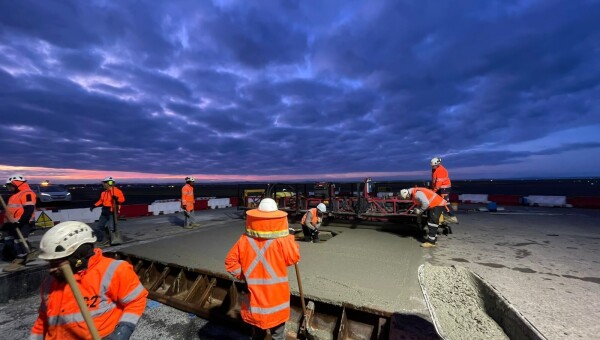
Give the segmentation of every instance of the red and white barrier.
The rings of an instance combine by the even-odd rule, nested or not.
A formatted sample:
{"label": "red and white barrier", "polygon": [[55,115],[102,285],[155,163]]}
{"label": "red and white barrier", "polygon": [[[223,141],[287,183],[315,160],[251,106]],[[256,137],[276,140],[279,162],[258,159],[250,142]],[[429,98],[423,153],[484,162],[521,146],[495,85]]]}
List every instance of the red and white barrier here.
{"label": "red and white barrier", "polygon": [[535,206],[560,207],[566,206],[566,196],[547,196],[531,195],[523,197],[523,202],[528,205]]}
{"label": "red and white barrier", "polygon": [[459,195],[459,201],[460,201],[464,203],[487,203],[489,202],[487,194],[463,194]]}

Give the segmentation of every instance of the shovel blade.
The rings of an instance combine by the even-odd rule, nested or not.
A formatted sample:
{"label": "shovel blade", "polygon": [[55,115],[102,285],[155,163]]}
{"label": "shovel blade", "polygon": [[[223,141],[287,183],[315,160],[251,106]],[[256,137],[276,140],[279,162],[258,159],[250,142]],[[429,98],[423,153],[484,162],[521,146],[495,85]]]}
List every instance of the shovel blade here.
{"label": "shovel blade", "polygon": [[110,232],[110,241],[111,245],[119,245],[123,243],[122,237],[120,231],[113,231],[115,232]]}

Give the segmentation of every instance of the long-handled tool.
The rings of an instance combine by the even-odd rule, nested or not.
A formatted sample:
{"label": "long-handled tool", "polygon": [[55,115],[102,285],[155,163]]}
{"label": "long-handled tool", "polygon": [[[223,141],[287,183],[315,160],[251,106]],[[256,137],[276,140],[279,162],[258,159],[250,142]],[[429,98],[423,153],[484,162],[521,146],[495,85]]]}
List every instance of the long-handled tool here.
{"label": "long-handled tool", "polygon": [[122,237],[120,231],[117,230],[118,207],[118,204],[117,199],[113,198],[112,197],[113,205],[113,230],[109,232],[110,237],[110,241],[111,245],[118,245],[123,243]]}
{"label": "long-handled tool", "polygon": [[[22,233],[21,232],[19,227],[15,225],[15,229],[19,238],[21,243],[22,243],[26,250],[29,255],[31,252],[31,250]],[[7,212],[7,206],[4,200],[0,194],[0,200],[5,212]],[[25,262],[27,262],[27,258],[26,257]]]}
{"label": "long-handled tool", "polygon": [[93,340],[100,340],[101,338],[91,316],[90,312],[77,285],[71,268],[68,262],[64,262],[60,267],[63,274],[72,291],[85,322],[87,325]]}
{"label": "long-handled tool", "polygon": [[308,339],[315,339],[310,333],[310,321],[314,313],[314,303],[310,300],[308,308],[305,303],[301,280],[300,275],[298,264],[294,264],[298,285],[301,302],[302,307],[303,311],[303,320],[300,329],[299,334],[303,335]]}

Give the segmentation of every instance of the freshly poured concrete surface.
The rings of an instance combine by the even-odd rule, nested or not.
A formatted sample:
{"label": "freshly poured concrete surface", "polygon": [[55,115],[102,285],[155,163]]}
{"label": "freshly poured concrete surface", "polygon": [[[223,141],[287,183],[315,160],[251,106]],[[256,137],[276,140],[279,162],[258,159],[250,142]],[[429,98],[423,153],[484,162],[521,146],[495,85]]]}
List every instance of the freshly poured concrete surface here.
{"label": "freshly poured concrete surface", "polygon": [[[344,227],[330,226],[326,229],[339,233],[334,238],[318,244],[300,242],[301,260],[299,264],[304,294],[309,298],[335,303],[347,302],[357,306],[365,306],[392,312],[406,311],[416,314],[427,315],[427,310],[423,300],[417,277],[418,266],[423,262],[423,252],[414,238],[376,230],[351,229]],[[224,257],[243,232],[245,220],[233,220],[217,227],[208,227],[204,231],[121,249],[127,253],[168,263],[175,263],[185,267],[202,269],[227,275],[224,266]],[[292,266],[288,271],[291,291],[298,292],[297,280]]]}
{"label": "freshly poured concrete surface", "polygon": [[[459,213],[460,224],[454,227],[454,235],[440,236],[437,248],[421,249],[417,240],[409,236],[370,229],[356,229],[332,226],[327,229],[341,231],[339,235],[321,244],[300,243],[302,256],[300,266],[305,292],[313,297],[326,293],[328,298],[337,300],[341,297],[369,305],[380,305],[383,309],[404,306],[406,313],[427,314],[422,294],[416,285],[418,264],[426,262],[447,266],[457,264],[471,269],[490,283],[549,339],[596,339],[600,329],[597,319],[600,314],[600,296],[597,292],[600,284],[600,211],[556,208],[509,208],[506,214],[494,214],[486,212]],[[188,261],[224,273],[223,260],[227,252],[243,231],[243,221],[235,219],[234,208],[197,212],[204,226],[193,230],[180,229],[181,215],[166,215],[135,219],[123,222],[121,230],[129,244],[112,248],[130,251],[142,251],[153,256],[158,252],[168,253],[171,260],[161,259],[166,262]],[[23,338],[27,336],[39,304],[39,296],[0,304],[0,333],[10,338]],[[160,322],[161,314],[144,316],[132,339],[183,339],[179,333],[186,327],[171,326]],[[161,305],[167,315],[190,316]],[[177,248],[194,249],[192,254],[176,255]],[[293,268],[289,268],[292,290],[296,290]],[[174,248],[164,247],[164,243],[171,244]],[[147,309],[146,313],[155,313]],[[379,276],[372,276],[375,271]]]}

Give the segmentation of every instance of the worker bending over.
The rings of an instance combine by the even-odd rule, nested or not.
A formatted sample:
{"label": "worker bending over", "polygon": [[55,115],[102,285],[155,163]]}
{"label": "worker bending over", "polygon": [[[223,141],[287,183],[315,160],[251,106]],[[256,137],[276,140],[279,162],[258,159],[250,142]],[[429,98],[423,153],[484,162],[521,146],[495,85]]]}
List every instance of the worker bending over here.
{"label": "worker bending over", "polygon": [[231,249],[225,259],[225,268],[233,277],[246,283],[249,291],[241,296],[241,318],[252,327],[252,339],[264,339],[268,330],[273,340],[281,340],[285,338],[285,322],[290,318],[290,296],[287,267],[297,263],[300,259],[299,247],[293,236],[289,235],[287,213],[278,210],[276,202],[270,198],[265,198],[260,203],[258,208],[247,211],[246,231]]}
{"label": "worker bending over", "polygon": [[72,291],[60,269],[61,265],[68,264],[71,268],[80,291],[86,303],[99,334],[103,339],[114,340],[124,340],[129,339],[146,306],[148,292],[142,285],[129,263],[104,257],[101,250],[92,248],[96,238],[88,224],[76,221],[65,221],[51,228],[42,238],[40,245],[41,252],[39,258],[49,261],[50,274],[41,285],[41,302],[38,315],[31,332],[30,339],[91,339],[90,332],[80,311]]}
{"label": "worker bending over", "polygon": [[[16,174],[9,177],[6,183],[6,187],[14,193],[9,197],[5,215],[7,222],[3,224],[2,228],[4,241],[4,247],[2,253],[4,259],[13,262],[3,270],[6,271],[15,271],[23,268],[32,249],[27,240],[29,233],[34,226],[35,214],[36,195],[30,188],[24,176]],[[29,253],[18,234],[17,229],[18,227],[24,239],[28,244],[30,251]]]}
{"label": "worker bending over", "polygon": [[[122,191],[115,186],[115,180],[109,176],[104,179],[102,183],[104,190],[101,194],[99,199],[95,204],[90,207],[90,211],[101,205],[102,209],[98,222],[93,229],[100,245],[108,245],[110,242],[109,231],[115,232],[114,228],[116,221],[114,221],[114,212],[118,213],[121,205],[126,201]],[[106,241],[103,240],[106,236]]]}
{"label": "worker bending over", "polygon": [[[437,236],[437,231],[439,226],[440,215],[447,213],[448,202],[430,189],[419,187],[403,189],[400,191],[401,198],[407,200],[412,199],[414,207],[413,211],[417,216],[421,216],[426,210],[428,213],[428,218],[427,222],[428,230],[428,236],[421,246],[426,248],[435,247]],[[456,216],[449,216],[444,219],[451,223],[458,223]]]}
{"label": "worker bending over", "polygon": [[312,208],[307,211],[303,216],[301,222],[302,227],[305,241],[309,242],[320,243],[319,234],[319,229],[321,225],[323,216],[326,211],[326,207],[324,203],[319,203],[316,208]]}

